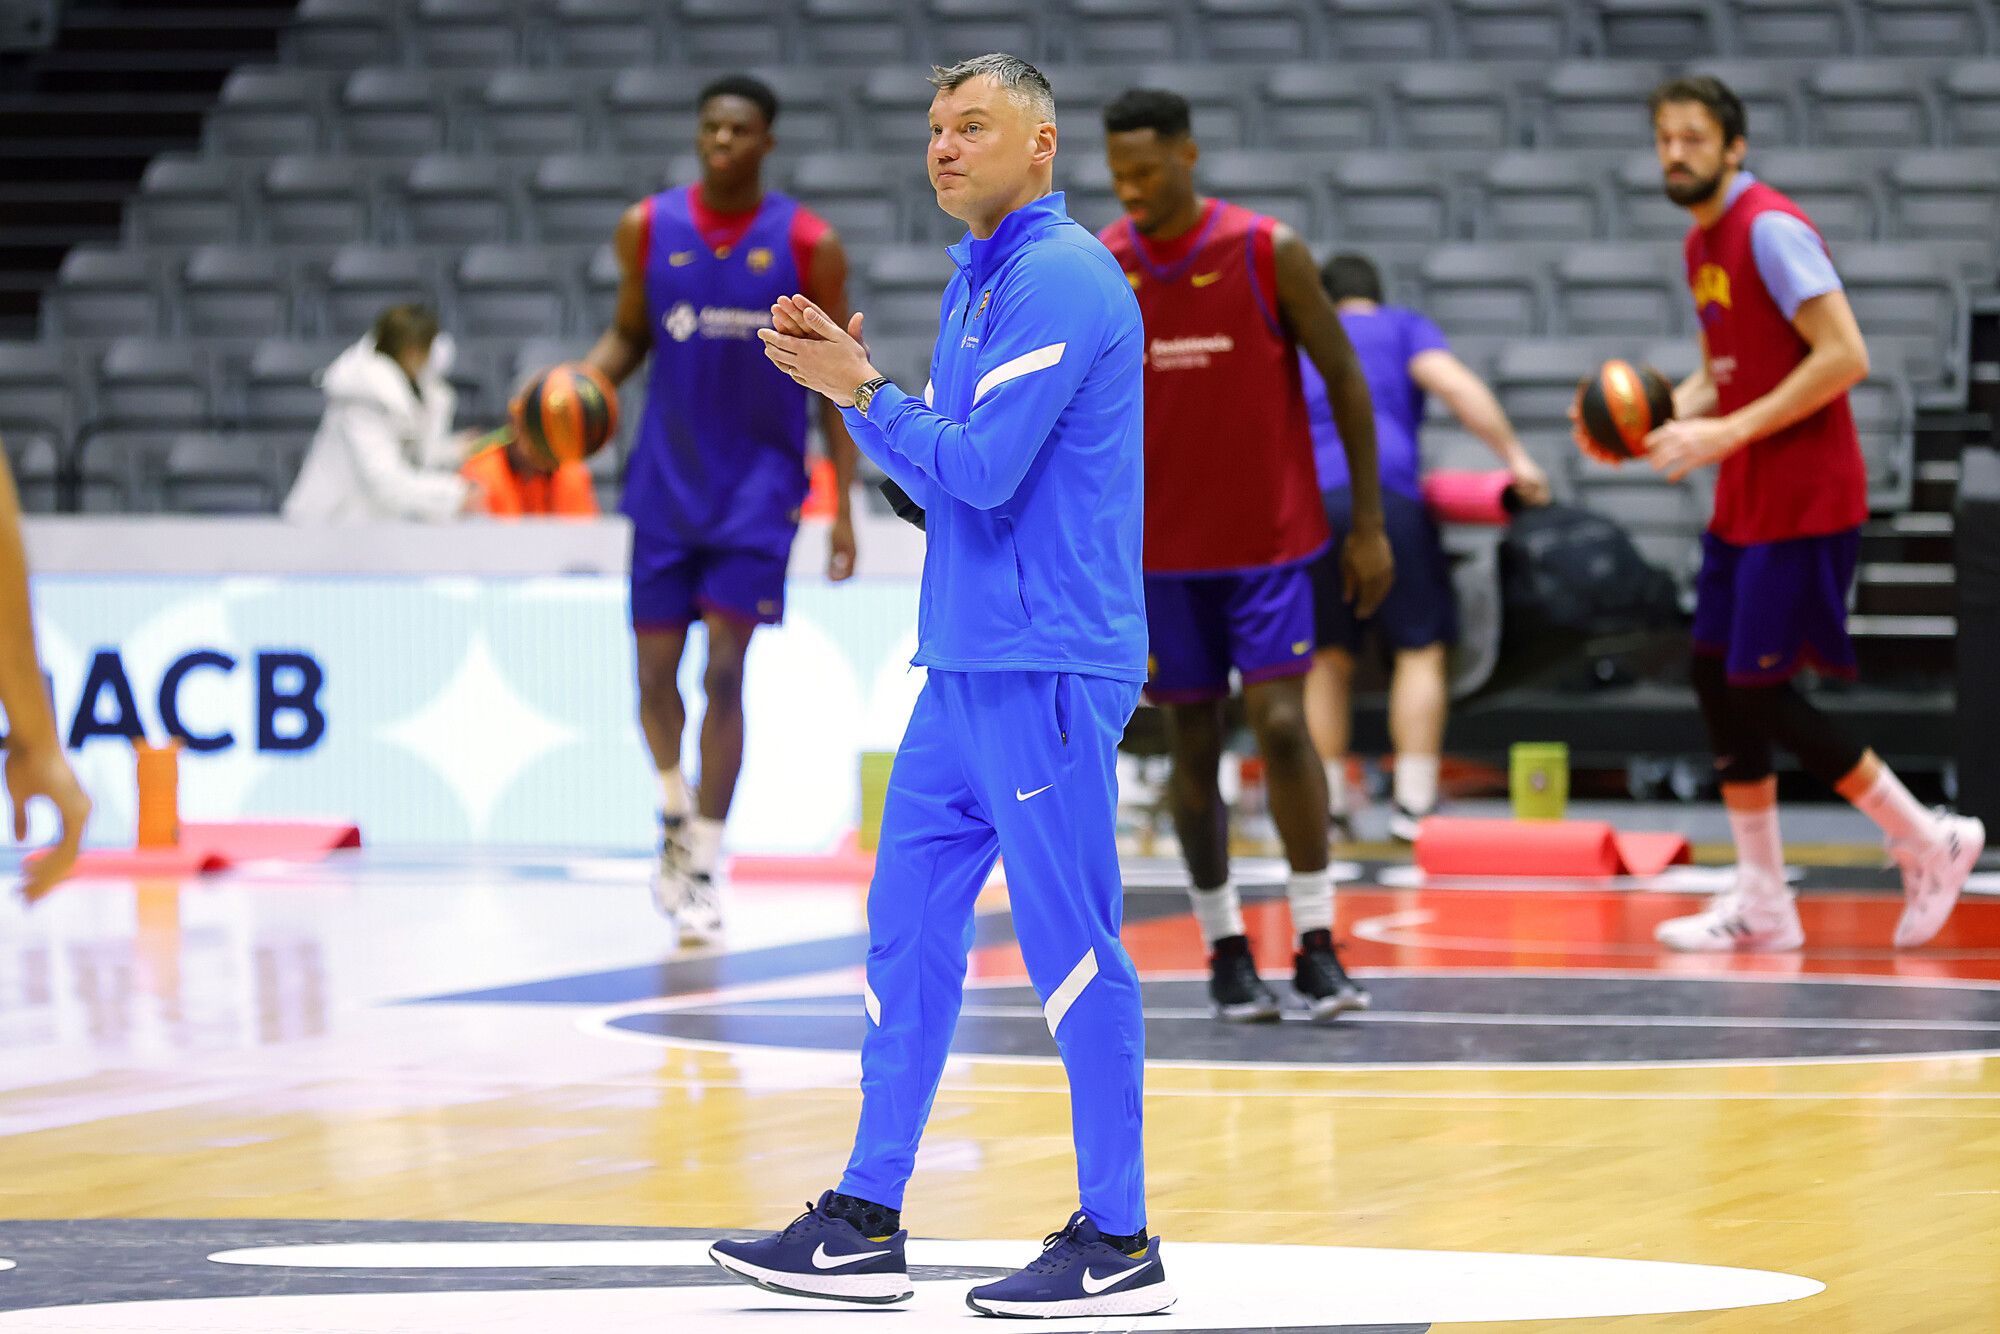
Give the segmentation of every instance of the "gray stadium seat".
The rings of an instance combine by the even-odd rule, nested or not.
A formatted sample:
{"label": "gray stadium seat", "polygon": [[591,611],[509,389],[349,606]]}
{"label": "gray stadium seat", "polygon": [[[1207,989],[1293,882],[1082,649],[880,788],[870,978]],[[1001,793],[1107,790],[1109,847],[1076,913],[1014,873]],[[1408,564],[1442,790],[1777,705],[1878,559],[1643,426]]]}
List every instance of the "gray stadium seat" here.
{"label": "gray stadium seat", "polygon": [[1545,81],[1535,121],[1535,143],[1543,147],[1629,149],[1651,138],[1644,97],[1664,76],[1664,67],[1651,62],[1615,61],[1569,61],[1555,67]]}
{"label": "gray stadium seat", "polygon": [[108,344],[98,363],[92,415],[94,422],[114,421],[130,425],[199,424],[210,415],[211,373],[201,352],[185,340],[121,337]]}
{"label": "gray stadium seat", "polygon": [[223,161],[164,155],[148,163],[137,193],[127,205],[125,215],[129,237],[140,244],[194,244],[242,239],[246,228],[237,165]]}
{"label": "gray stadium seat", "polygon": [[793,6],[780,0],[678,0],[678,13],[666,32],[671,53],[682,64],[737,67],[759,64],[780,64],[789,58],[791,50],[789,17]]}
{"label": "gray stadium seat", "polygon": [[204,139],[209,153],[236,156],[270,156],[282,153],[311,153],[325,146],[323,123],[329,100],[330,76],[316,70],[279,67],[238,68],[227,77],[205,122]]}
{"label": "gray stadium seat", "polygon": [[163,312],[157,276],[152,262],[145,253],[85,246],[74,248],[64,258],[42,311],[47,333],[58,338],[95,338],[152,333],[161,329]]}
{"label": "gray stadium seat", "polygon": [[1774,149],[1757,153],[1753,165],[1758,177],[1789,196],[1810,215],[1816,227],[1831,241],[1867,241],[1879,236],[1880,203],[1873,158],[1863,153],[1833,149]]}
{"label": "gray stadium seat", "polygon": [[1270,147],[1302,152],[1334,152],[1381,147],[1386,141],[1382,101],[1372,83],[1351,64],[1282,65],[1271,72],[1264,86],[1265,139]]}
{"label": "gray stadium seat", "polygon": [[1481,173],[1478,204],[1473,221],[1474,236],[1484,239],[1521,240],[1587,240],[1604,234],[1606,209],[1597,171],[1586,161],[1564,153],[1513,152],[1500,155]]}
{"label": "gray stadium seat", "polygon": [[[911,160],[920,160],[928,140],[928,108],[932,91],[924,82],[922,71],[912,65],[872,70],[860,83],[857,94],[858,142],[878,153],[907,155]],[[1097,134],[1099,127],[1066,97],[1063,70],[1053,67],[1044,71],[1053,84],[1064,126],[1082,126],[1085,134]]]}
{"label": "gray stadium seat", "polygon": [[510,69],[496,72],[481,91],[479,102],[481,114],[475,126],[482,146],[498,155],[528,156],[583,151],[588,141],[587,120],[582,101],[585,82],[573,71]]}
{"label": "gray stadium seat", "polygon": [[1938,256],[1921,246],[1855,246],[1837,249],[1834,257],[1859,325],[1870,346],[1876,371],[1892,375],[1899,369],[1893,358],[1881,356],[1881,349],[1894,349],[1902,361],[1901,369],[1915,385],[1962,385],[1966,310],[1960,278]]}
{"label": "gray stadium seat", "polygon": [[914,197],[919,189],[928,192],[928,182],[918,185],[911,178],[924,169],[918,157],[890,160],[876,154],[819,154],[800,161],[793,181],[798,196],[853,244],[876,244],[902,238],[903,213],[900,197],[906,187]]}
{"label": "gray stadium seat", "polygon": [[346,151],[358,154],[411,158],[446,147],[446,111],[447,99],[444,85],[427,70],[375,67],[358,70],[343,85],[340,101],[340,143]]}
{"label": "gray stadium seat", "polygon": [[1307,0],[1195,0],[1195,25],[1196,53],[1200,58],[1217,61],[1272,61],[1294,59],[1314,49],[1316,32]]}
{"label": "gray stadium seat", "polygon": [[1062,0],[1062,13],[1058,21],[1068,62],[1150,61],[1173,61],[1191,56],[1187,30],[1189,19],[1187,0]]}
{"label": "gray stadium seat", "polygon": [[1343,247],[1350,242],[1385,241],[1446,241],[1458,235],[1451,191],[1436,163],[1405,153],[1374,152],[1345,155],[1335,160],[1329,174],[1330,232]]}
{"label": "gray stadium seat", "polygon": [[1968,62],[1953,66],[1943,78],[1941,95],[1947,142],[1964,147],[1990,146],[2000,140],[2000,59]]}
{"label": "gray stadium seat", "polygon": [[1691,224],[1690,215],[1665,197],[1661,169],[1656,154],[1650,150],[1636,150],[1620,160],[1612,188],[1615,221],[1614,230],[1620,238],[1678,241],[1684,238]]}
{"label": "gray stadium seat", "polygon": [[5,450],[22,511],[31,514],[56,513],[64,507],[65,477],[66,469],[63,450],[58,442],[46,435],[9,435],[5,441]]}
{"label": "gray stadium seat", "polygon": [[81,443],[75,458],[78,507],[82,513],[158,513],[167,456],[180,433],[172,429],[129,426],[91,431]]}
{"label": "gray stadium seat", "polygon": [[202,514],[259,514],[276,512],[280,498],[267,442],[253,435],[233,434],[183,433],[172,440],[162,461],[160,493],[161,507],[170,512]]}
{"label": "gray stadium seat", "polygon": [[1864,50],[1874,55],[1960,57],[1996,51],[1996,24],[2000,22],[1991,0],[1859,0]]}
{"label": "gray stadium seat", "polygon": [[[799,68],[760,68],[751,72],[767,83],[778,97],[780,110],[774,131],[782,148],[791,152],[813,152],[839,148],[849,143],[845,97],[836,89],[846,82],[830,80],[818,71]],[[930,91],[920,83],[913,92]],[[916,119],[924,119],[920,110]]]}
{"label": "gray stadium seat", "polygon": [[[1113,193],[1108,165],[1101,154],[1086,154],[1059,166],[1057,186],[1065,192],[1068,212],[1072,218],[1095,232],[1122,217],[1122,209]],[[927,211],[937,211],[934,199],[922,205]]]}
{"label": "gray stadium seat", "polygon": [[1515,145],[1515,96],[1500,75],[1489,67],[1470,64],[1413,65],[1398,72],[1388,83],[1393,143],[1405,148],[1502,150]]}
{"label": "gray stadium seat", "polygon": [[246,339],[285,334],[291,327],[291,291],[285,267],[273,252],[234,245],[201,246],[190,253],[182,273],[181,319],[186,332],[209,339]]}
{"label": "gray stadium seat", "polygon": [[1386,61],[1424,61],[1449,56],[1449,22],[1437,0],[1322,0],[1328,55],[1335,60],[1352,63]]}
{"label": "gray stadium seat", "polygon": [[1924,74],[1917,68],[1893,60],[1830,61],[1813,68],[1806,77],[1805,88],[1811,141],[1820,145],[1909,149],[1932,143],[1930,100]]}
{"label": "gray stadium seat", "polygon": [[545,42],[550,63],[560,69],[614,69],[651,65],[659,59],[659,38],[655,18],[661,7],[649,0],[554,0],[540,42]]}
{"label": "gray stadium seat", "polygon": [[511,240],[519,235],[513,198],[507,175],[495,159],[433,154],[417,159],[402,182],[400,202],[402,216],[400,234],[420,243],[460,245]]}
{"label": "gray stadium seat", "polygon": [[373,191],[370,171],[362,164],[349,159],[287,156],[274,160],[263,177],[259,215],[266,237],[275,242],[337,244],[369,236],[373,212]]}
{"label": "gray stadium seat", "polygon": [[1684,327],[1691,312],[1678,256],[1656,245],[1585,245],[1566,250],[1556,262],[1554,294],[1557,323],[1570,336],[1605,336],[1629,339],[1657,337]]}
{"label": "gray stadium seat", "polygon": [[941,296],[956,270],[952,260],[935,246],[890,247],[876,254],[866,266],[865,275],[868,288],[867,327],[888,336],[901,337],[934,333],[938,325]]}
{"label": "gray stadium seat", "polygon": [[568,330],[569,306],[567,276],[557,256],[541,247],[478,245],[468,248],[456,266],[456,326],[471,337],[550,335]]}
{"label": "gray stadium seat", "polygon": [[[1256,78],[1253,72],[1227,66],[1152,65],[1139,67],[1135,75],[1135,86],[1169,89],[1189,100],[1194,134],[1205,151],[1249,147],[1252,142],[1251,126],[1256,98]],[[1093,127],[1100,134],[1102,109]],[[1123,88],[1109,88],[1114,95]]]}
{"label": "gray stadium seat", "polygon": [[399,0],[300,0],[294,22],[283,38],[282,48],[290,63],[332,69],[350,69],[370,63],[390,63],[400,59]]}
{"label": "gray stadium seat", "polygon": [[1824,59],[1857,53],[1853,16],[1843,0],[1724,0],[1728,21],[1734,32],[1734,49],[1740,56],[1789,59]]}
{"label": "gray stadium seat", "polygon": [[[690,151],[697,137],[696,113],[699,90],[707,83],[707,75],[691,71],[647,67],[620,70],[606,95],[607,113],[605,128],[608,145],[615,151],[629,155],[665,156]],[[778,129],[783,130],[785,123],[781,113]]]}
{"label": "gray stadium seat", "polygon": [[1591,0],[1595,50],[1613,59],[1682,60],[1716,54],[1724,48],[1722,22],[1710,0]]}
{"label": "gray stadium seat", "polygon": [[1990,250],[2000,249],[2000,165],[1990,148],[1921,151],[1892,157],[1889,169],[1889,196],[1895,236],[1910,240],[1961,238],[1984,242]]}
{"label": "gray stadium seat", "polygon": [[1493,389],[1508,417],[1521,433],[1559,433],[1568,438],[1567,412],[1581,382],[1605,360],[1625,350],[1601,338],[1580,339],[1518,339],[1499,350],[1490,373]]}
{"label": "gray stadium seat", "polygon": [[25,448],[31,440],[47,440],[59,455],[67,452],[68,444],[83,413],[72,380],[71,367],[63,350],[53,342],[0,341],[0,436],[4,436],[10,449]]}
{"label": "gray stadium seat", "polygon": [[1792,68],[1766,60],[1717,59],[1700,61],[1692,71],[1716,76],[1734,91],[1745,104],[1750,144],[1761,146],[1774,146],[1807,143],[1806,123],[1797,88],[1796,76]]}
{"label": "gray stadium seat", "polygon": [[317,380],[320,375],[345,348],[345,343],[329,340],[315,342],[273,339],[260,342],[253,349],[242,378],[241,405],[244,422],[256,429],[311,431],[323,413],[326,400]]}
{"label": "gray stadium seat", "polygon": [[351,341],[370,329],[377,315],[389,305],[423,301],[434,309],[439,307],[437,274],[429,257],[408,247],[351,245],[336,250],[329,263],[323,300],[322,332],[332,338]]}
{"label": "gray stadium seat", "polygon": [[1867,471],[1869,505],[1872,510],[1891,511],[1909,508],[1914,484],[1914,444],[1915,406],[1909,387],[1900,377],[1871,374],[1870,378],[1849,390],[1849,398]]}
{"label": "gray stadium seat", "polygon": [[1504,59],[1547,60],[1580,53],[1574,12],[1566,0],[1451,0],[1459,55],[1483,60]]}
{"label": "gray stadium seat", "polygon": [[[1037,0],[922,0],[929,48],[918,54],[946,59],[946,53],[1005,51],[1020,53],[1039,64],[1050,63],[1054,54],[1046,21],[1054,7]],[[1059,86],[1054,89],[1060,106],[1066,90]]]}
{"label": "gray stadium seat", "polygon": [[566,155],[547,158],[535,169],[527,187],[536,238],[544,242],[597,244],[613,236],[624,210],[633,203],[640,193],[626,173],[623,159]]}
{"label": "gray stadium seat", "polygon": [[519,14],[514,0],[416,0],[409,21],[407,40],[416,63],[431,68],[484,69],[504,68],[517,62],[520,47]]}
{"label": "gray stadium seat", "polygon": [[590,330],[601,330],[610,326],[615,314],[618,291],[622,276],[616,252],[611,243],[607,242],[594,251],[585,268],[583,279],[584,327]]}
{"label": "gray stadium seat", "polygon": [[1422,261],[1418,270],[1419,306],[1449,335],[1507,335],[1523,337],[1539,334],[1546,326],[1543,288],[1539,271],[1506,246],[1464,245],[1439,248]]}
{"label": "gray stadium seat", "polygon": [[1695,337],[1691,334],[1682,338],[1655,340],[1640,350],[1640,364],[1651,367],[1661,373],[1672,384],[1677,385],[1701,368],[1701,348]]}
{"label": "gray stadium seat", "polygon": [[1275,151],[1238,150],[1204,153],[1198,169],[1199,177],[1210,191],[1253,211],[1272,216],[1306,238],[1318,235],[1326,208],[1315,180],[1294,154]]}
{"label": "gray stadium seat", "polygon": [[804,0],[801,30],[801,59],[813,66],[835,65],[864,66],[900,63],[917,55],[903,0]]}

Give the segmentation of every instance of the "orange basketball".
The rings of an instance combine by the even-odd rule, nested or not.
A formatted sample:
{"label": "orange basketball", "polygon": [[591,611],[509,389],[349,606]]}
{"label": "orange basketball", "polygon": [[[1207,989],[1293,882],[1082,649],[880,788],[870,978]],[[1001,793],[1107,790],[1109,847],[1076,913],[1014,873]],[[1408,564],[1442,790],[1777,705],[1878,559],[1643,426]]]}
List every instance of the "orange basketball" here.
{"label": "orange basketball", "polygon": [[583,362],[556,365],[536,375],[509,404],[517,437],[530,455],[549,467],[585,459],[604,446],[616,432],[618,415],[616,390],[599,370]]}
{"label": "orange basketball", "polygon": [[1605,361],[1596,374],[1579,385],[1580,410],[1584,433],[1596,448],[1587,450],[1606,462],[1616,463],[1644,456],[1646,436],[1673,417],[1672,389],[1663,376],[1651,367],[1636,367],[1623,360]]}

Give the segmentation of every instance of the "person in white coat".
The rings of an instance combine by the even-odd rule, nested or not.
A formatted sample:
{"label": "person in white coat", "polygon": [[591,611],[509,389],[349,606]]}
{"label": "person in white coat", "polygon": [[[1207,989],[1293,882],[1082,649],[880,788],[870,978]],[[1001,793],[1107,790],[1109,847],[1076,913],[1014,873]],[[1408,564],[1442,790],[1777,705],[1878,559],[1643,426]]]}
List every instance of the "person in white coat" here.
{"label": "person in white coat", "polygon": [[465,438],[451,430],[456,396],[446,378],[451,340],[439,337],[436,314],[420,305],[397,305],[382,311],[369,333],[335,359],[321,376],[327,407],[283,510],[286,519],[307,524],[393,519],[441,522],[480,508],[476,487],[457,473],[465,452]]}

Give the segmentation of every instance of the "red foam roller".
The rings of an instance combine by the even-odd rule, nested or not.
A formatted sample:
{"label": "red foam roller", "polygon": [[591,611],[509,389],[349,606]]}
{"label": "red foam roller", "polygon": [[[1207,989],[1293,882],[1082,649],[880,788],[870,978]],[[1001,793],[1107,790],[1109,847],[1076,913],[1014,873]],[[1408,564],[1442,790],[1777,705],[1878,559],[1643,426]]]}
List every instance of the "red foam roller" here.
{"label": "red foam roller", "polygon": [[1498,819],[1471,819],[1433,816],[1422,822],[1415,845],[1416,864],[1427,876],[1609,877],[1620,873],[1620,859],[1612,826],[1601,821],[1518,821]]}
{"label": "red foam roller", "polygon": [[1476,525],[1506,525],[1511,517],[1505,507],[1505,497],[1513,479],[1508,472],[1502,470],[1484,472],[1442,471],[1426,474],[1421,483],[1423,499],[1430,512],[1439,522]]}

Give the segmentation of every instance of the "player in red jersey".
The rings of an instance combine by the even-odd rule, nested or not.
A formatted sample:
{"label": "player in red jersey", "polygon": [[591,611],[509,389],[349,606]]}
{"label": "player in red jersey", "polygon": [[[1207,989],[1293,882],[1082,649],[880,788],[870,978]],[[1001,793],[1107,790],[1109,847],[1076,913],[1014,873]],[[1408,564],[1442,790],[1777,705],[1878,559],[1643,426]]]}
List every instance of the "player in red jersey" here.
{"label": "player in red jersey", "polygon": [[1172,808],[1190,878],[1194,914],[1212,948],[1210,993],[1218,1017],[1240,1023],[1278,1018],[1278,1000],[1257,976],[1228,867],[1227,816],[1217,783],[1231,670],[1242,676],[1248,720],[1265,761],[1270,807],[1291,868],[1287,897],[1299,939],[1293,985],[1316,1019],[1366,1006],[1367,994],[1345,976],[1333,944],[1324,775],[1307,730],[1303,688],[1315,640],[1310,563],[1328,543],[1298,358],[1301,347],[1325,378],[1353,478],[1353,528],[1341,554],[1346,594],[1364,617],[1373,613],[1391,587],[1392,561],[1382,516],[1372,409],[1365,379],[1303,239],[1276,221],[1195,191],[1197,154],[1186,100],[1170,92],[1132,89],[1105,109],[1108,163],[1125,218],[1099,234],[1135,287],[1146,330],[1144,567],[1152,665],[1147,692],[1167,713],[1173,757]]}
{"label": "player in red jersey", "polygon": [[1685,242],[1686,273],[1701,324],[1703,368],[1676,389],[1676,419],[1647,440],[1651,464],[1676,482],[1698,467],[1718,465],[1713,518],[1703,538],[1691,675],[1710,735],[1739,860],[1737,882],[1704,912],[1661,924],[1660,942],[1685,951],[1790,950],[1803,944],[1803,931],[1784,876],[1771,748],[1780,744],[1882,828],[1902,874],[1907,904],[1894,934],[1897,946],[1923,945],[1942,927],[1985,843],[1980,821],[1926,810],[1872,752],[1851,740],[1791,683],[1802,667],[1851,678],[1857,664],[1846,626],[1847,600],[1867,511],[1865,469],[1846,393],[1869,373],[1868,352],[1823,239],[1800,207],[1744,170],[1747,123],[1741,99],[1712,76],[1673,79],[1653,91],[1650,104],[1665,193],[1694,217]]}

